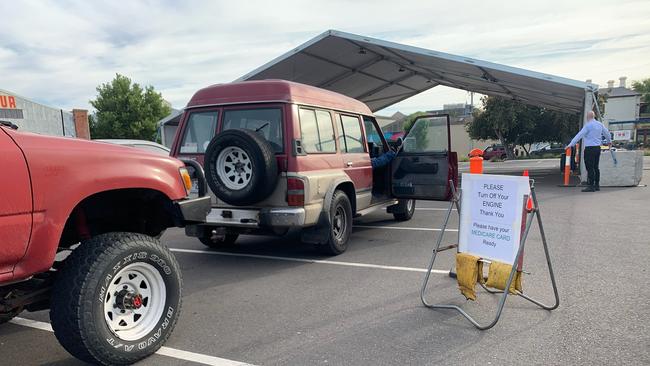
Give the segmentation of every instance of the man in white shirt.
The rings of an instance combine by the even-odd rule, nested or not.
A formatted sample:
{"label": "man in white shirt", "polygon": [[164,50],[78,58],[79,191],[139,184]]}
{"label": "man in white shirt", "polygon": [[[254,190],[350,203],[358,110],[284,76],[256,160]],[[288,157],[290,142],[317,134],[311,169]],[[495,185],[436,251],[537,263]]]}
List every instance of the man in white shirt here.
{"label": "man in white shirt", "polygon": [[600,190],[599,185],[600,176],[599,165],[599,160],[601,151],[600,147],[604,139],[607,145],[611,145],[611,138],[609,130],[600,122],[595,119],[595,112],[589,111],[587,115],[588,120],[583,127],[567,146],[567,148],[575,146],[578,141],[582,138],[585,147],[583,159],[588,173],[588,187],[582,190],[582,192],[592,192]]}

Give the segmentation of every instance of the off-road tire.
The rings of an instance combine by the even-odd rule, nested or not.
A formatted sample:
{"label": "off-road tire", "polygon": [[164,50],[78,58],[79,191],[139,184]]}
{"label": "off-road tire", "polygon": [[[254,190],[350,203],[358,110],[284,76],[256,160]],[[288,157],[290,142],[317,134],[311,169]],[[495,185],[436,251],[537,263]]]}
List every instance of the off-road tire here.
{"label": "off-road tire", "polygon": [[[328,239],[324,244],[319,246],[322,253],[329,255],[338,255],[344,252],[347,248],[352,229],[352,211],[349,197],[342,191],[338,190],[334,192],[330,206],[329,212],[330,216],[330,223],[328,233]],[[340,224],[344,225],[338,236],[335,229],[337,225],[337,212],[344,215]]]}
{"label": "off-road tire", "polygon": [[[262,136],[254,131],[245,129],[231,129],[222,132],[213,138],[206,149],[204,167],[207,182],[213,193],[221,200],[232,205],[250,205],[261,201],[268,197],[275,189],[278,179],[278,170],[274,151],[269,142]],[[227,187],[224,180],[225,178],[219,174],[217,164],[220,153],[229,147],[236,147],[243,150],[250,159],[252,172],[250,180],[246,186],[237,190]]]}
{"label": "off-road tire", "polygon": [[233,233],[228,233],[221,235],[213,235],[211,227],[206,227],[202,236],[198,237],[199,241],[206,246],[213,249],[220,249],[232,247],[235,243],[238,238],[239,234]]}
{"label": "off-road tire", "polygon": [[413,216],[415,211],[415,205],[416,201],[412,199],[400,199],[397,204],[393,211],[393,216],[396,221],[406,221],[410,220]]}
{"label": "off-road tire", "polygon": [[[90,363],[110,365],[124,365],[131,364],[156,352],[165,342],[170,335],[177,321],[181,307],[181,291],[182,281],[179,266],[171,252],[156,239],[142,234],[117,232],[99,235],[83,242],[65,261],[63,267],[57,275],[52,291],[50,318],[56,337],[64,348],[75,357]],[[149,266],[161,276],[166,296],[163,306],[163,310],[157,321],[153,318],[154,327],[145,335],[135,340],[129,341],[120,339],[109,329],[104,312],[104,303],[110,301],[106,288],[120,281],[120,271],[133,264]]]}

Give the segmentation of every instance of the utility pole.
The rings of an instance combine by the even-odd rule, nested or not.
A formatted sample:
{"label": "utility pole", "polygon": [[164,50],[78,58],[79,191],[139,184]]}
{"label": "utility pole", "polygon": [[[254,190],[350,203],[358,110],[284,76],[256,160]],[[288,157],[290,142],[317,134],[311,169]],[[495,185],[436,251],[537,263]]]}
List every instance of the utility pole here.
{"label": "utility pole", "polygon": [[473,99],[474,93],[470,91],[470,115],[473,111]]}

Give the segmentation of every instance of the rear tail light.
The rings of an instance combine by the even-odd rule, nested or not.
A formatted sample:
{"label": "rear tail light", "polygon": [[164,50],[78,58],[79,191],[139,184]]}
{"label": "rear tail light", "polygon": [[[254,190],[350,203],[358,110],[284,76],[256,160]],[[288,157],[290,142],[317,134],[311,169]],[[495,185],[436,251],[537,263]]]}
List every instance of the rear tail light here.
{"label": "rear tail light", "polygon": [[296,178],[287,178],[287,190],[288,188],[287,201],[289,206],[304,206],[305,199],[304,198],[304,183],[302,179]]}

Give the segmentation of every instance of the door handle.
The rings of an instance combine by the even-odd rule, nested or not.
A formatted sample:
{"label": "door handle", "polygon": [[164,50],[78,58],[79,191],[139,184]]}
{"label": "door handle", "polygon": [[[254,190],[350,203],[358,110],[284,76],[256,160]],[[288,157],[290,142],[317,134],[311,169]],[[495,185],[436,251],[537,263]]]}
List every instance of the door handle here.
{"label": "door handle", "polygon": [[353,164],[353,162],[349,161],[346,163],[347,167],[351,167]]}

